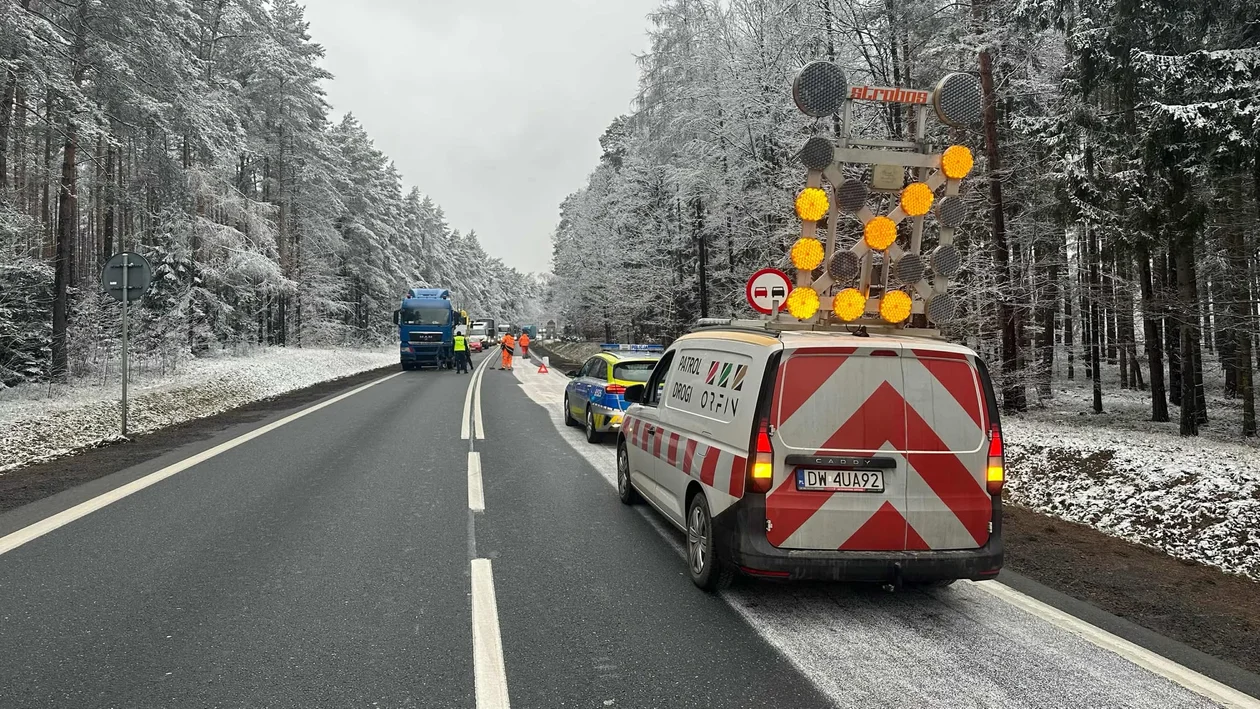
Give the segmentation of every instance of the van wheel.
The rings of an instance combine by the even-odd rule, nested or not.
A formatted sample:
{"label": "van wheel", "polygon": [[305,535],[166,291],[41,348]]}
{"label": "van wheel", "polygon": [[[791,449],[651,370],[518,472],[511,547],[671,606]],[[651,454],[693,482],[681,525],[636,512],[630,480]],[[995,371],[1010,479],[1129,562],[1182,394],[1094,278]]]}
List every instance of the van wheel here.
{"label": "van wheel", "polygon": [[705,495],[700,493],[694,496],[689,507],[687,521],[687,562],[689,574],[694,584],[705,591],[713,592],[728,587],[733,579],[734,569],[719,559],[715,551],[715,542],[713,534],[712,520]]}
{"label": "van wheel", "polygon": [[577,420],[572,417],[568,395],[566,394],[563,402],[564,422],[566,426],[573,427],[578,424]]}
{"label": "van wheel", "polygon": [[619,500],[624,504],[631,505],[638,503],[641,499],[634,487],[630,478],[630,468],[628,458],[628,450],[623,439],[618,445],[617,460],[617,484]]}
{"label": "van wheel", "polygon": [[585,422],[585,433],[588,443],[597,444],[601,442],[603,438],[603,434],[598,431],[595,425],[593,411],[588,407],[586,411]]}

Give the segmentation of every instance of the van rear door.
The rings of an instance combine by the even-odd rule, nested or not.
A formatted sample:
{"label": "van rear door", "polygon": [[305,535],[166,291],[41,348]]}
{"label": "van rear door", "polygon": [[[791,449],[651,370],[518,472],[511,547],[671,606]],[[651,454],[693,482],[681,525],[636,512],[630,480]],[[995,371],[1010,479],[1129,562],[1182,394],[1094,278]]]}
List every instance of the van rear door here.
{"label": "van rear door", "polygon": [[984,389],[972,355],[960,351],[907,347],[902,356],[907,425],[907,458],[909,467],[906,514],[910,529],[910,549],[969,549],[981,547],[988,541],[993,511],[993,499],[986,489],[986,469],[988,452],[989,408],[984,402]]}
{"label": "van rear door", "polygon": [[904,550],[907,545],[906,498],[907,494],[906,427],[900,343],[877,343],[871,345],[836,347],[802,347],[783,352],[769,412],[775,461],[773,485],[766,498],[767,538],[776,548],[834,550]]}

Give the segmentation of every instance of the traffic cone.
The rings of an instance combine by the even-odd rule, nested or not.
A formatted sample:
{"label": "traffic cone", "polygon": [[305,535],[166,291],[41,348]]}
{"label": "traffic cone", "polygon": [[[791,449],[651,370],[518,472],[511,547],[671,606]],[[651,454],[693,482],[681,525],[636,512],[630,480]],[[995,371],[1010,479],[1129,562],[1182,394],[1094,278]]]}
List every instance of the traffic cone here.
{"label": "traffic cone", "polygon": [[549,357],[545,356],[541,360],[538,372],[540,374],[545,374],[549,373],[548,364]]}

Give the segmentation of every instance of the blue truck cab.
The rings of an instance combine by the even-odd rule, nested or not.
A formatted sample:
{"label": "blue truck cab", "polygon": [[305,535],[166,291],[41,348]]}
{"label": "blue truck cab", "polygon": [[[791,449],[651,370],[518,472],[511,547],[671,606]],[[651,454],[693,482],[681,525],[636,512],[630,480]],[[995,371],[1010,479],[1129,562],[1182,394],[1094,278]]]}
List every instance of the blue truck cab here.
{"label": "blue truck cab", "polygon": [[394,315],[394,322],[399,326],[400,362],[403,370],[419,369],[427,366],[450,368],[453,364],[453,348],[455,328],[460,319],[460,312],[452,304],[450,290],[437,288],[411,288]]}

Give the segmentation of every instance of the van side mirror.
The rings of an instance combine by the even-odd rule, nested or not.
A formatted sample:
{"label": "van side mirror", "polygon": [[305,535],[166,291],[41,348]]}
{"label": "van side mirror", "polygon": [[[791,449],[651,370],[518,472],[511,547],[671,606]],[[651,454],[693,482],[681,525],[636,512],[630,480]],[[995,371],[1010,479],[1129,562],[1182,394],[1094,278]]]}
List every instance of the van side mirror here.
{"label": "van side mirror", "polygon": [[635,384],[627,387],[623,395],[625,400],[630,403],[641,403],[643,393],[645,388],[643,384]]}
{"label": "van side mirror", "polygon": [[400,323],[400,311],[401,310],[397,309],[393,311],[393,323],[396,325]]}
{"label": "van side mirror", "polygon": [[571,370],[565,373],[568,378],[577,378],[579,374],[577,370]]}

